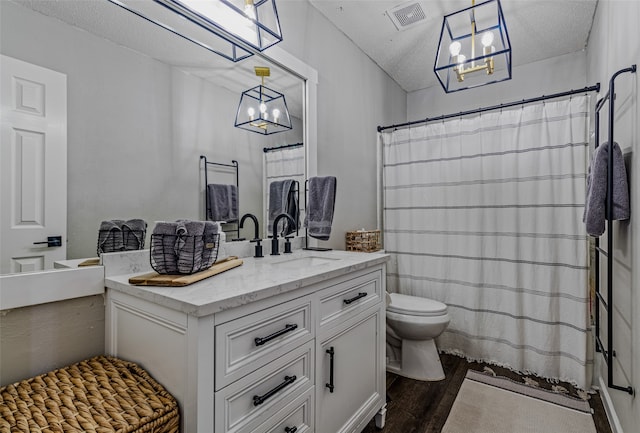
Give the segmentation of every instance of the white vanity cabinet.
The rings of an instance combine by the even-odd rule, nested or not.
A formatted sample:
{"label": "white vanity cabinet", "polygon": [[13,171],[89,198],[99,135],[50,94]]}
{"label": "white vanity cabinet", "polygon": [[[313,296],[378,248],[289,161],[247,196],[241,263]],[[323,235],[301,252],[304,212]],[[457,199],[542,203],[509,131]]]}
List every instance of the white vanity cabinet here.
{"label": "white vanity cabinet", "polygon": [[107,353],[138,363],[173,394],[180,404],[183,433],[199,432],[206,433],[287,433],[359,433],[375,415],[378,426],[383,424],[386,398],[384,357],[385,325],[384,284],[386,255],[369,255],[362,253],[333,252],[328,256],[336,258],[329,264],[308,269],[273,272],[268,260],[246,259],[243,266],[188,287],[172,288],[129,286],[127,276],[107,277]]}
{"label": "white vanity cabinet", "polygon": [[[383,408],[385,400],[385,375],[379,372],[385,370],[385,308],[381,301],[384,291],[382,269],[360,275],[326,288],[318,293],[320,308],[319,328],[316,337],[316,397],[318,414],[316,428],[318,432],[360,432],[377,411],[371,408]],[[377,420],[380,427],[384,420],[384,410]]]}

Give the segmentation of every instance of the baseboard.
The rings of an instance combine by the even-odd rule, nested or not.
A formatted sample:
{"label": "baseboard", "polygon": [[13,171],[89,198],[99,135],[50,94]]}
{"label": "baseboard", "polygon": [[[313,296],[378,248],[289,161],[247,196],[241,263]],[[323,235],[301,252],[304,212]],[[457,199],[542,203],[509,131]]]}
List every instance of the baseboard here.
{"label": "baseboard", "polygon": [[604,380],[601,376],[598,376],[598,382],[600,389],[600,393],[607,417],[613,433],[624,433],[616,412],[608,390],[608,388]]}

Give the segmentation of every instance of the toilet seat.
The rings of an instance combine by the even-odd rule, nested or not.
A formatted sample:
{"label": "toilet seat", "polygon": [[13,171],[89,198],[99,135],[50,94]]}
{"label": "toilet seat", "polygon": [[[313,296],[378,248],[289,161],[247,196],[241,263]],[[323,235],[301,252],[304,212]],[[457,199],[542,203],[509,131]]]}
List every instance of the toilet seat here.
{"label": "toilet seat", "polygon": [[406,295],[395,293],[390,293],[391,302],[387,306],[387,311],[389,312],[414,316],[441,316],[447,314],[447,307],[444,303],[430,299],[414,296]]}

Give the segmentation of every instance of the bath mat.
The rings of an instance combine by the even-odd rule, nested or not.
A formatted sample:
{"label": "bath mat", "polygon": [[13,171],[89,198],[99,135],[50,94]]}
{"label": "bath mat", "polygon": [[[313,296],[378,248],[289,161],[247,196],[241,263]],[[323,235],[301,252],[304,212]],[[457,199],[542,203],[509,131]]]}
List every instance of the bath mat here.
{"label": "bath mat", "polygon": [[469,370],[455,400],[450,413],[441,433],[543,433],[552,432],[575,433],[597,433],[588,402],[515,382],[505,378],[492,376]]}

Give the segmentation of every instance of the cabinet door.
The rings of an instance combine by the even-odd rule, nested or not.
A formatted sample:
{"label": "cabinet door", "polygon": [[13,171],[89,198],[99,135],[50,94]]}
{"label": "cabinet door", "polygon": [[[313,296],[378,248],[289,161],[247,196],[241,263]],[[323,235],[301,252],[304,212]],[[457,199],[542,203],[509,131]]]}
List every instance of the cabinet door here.
{"label": "cabinet door", "polygon": [[336,433],[351,432],[374,414],[383,405],[384,368],[381,353],[383,342],[379,335],[381,312],[379,308],[372,313],[366,314],[359,320],[349,322],[344,329],[328,337],[321,342],[317,354],[317,378],[316,385],[317,393],[316,432],[321,433]]}

